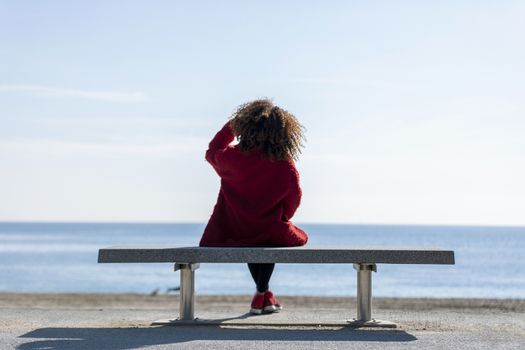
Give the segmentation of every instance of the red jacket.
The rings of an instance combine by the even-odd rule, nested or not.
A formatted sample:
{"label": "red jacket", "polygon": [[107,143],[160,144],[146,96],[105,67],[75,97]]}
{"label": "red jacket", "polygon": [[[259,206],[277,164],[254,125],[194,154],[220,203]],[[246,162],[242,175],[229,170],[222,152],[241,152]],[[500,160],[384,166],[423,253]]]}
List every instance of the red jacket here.
{"label": "red jacket", "polygon": [[235,145],[229,145],[235,139],[228,122],[213,138],[206,153],[206,159],[213,167],[221,178],[221,186],[217,202],[200,242],[200,246],[298,246],[306,244],[308,238],[305,232],[294,225],[289,221],[293,216],[300,203],[301,191],[299,184],[299,176],[293,161],[271,161],[262,157],[260,151],[253,151],[249,153],[241,153]]}

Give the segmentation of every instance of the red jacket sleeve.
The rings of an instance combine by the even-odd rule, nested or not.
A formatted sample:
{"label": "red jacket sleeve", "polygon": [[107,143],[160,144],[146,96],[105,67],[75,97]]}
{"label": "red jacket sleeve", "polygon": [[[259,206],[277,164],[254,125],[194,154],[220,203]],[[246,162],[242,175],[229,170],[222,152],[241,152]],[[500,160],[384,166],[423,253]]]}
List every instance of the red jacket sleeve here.
{"label": "red jacket sleeve", "polygon": [[234,135],[229,125],[228,121],[219,132],[214,137],[209,144],[208,149],[205,154],[205,158],[214,168],[218,173],[223,168],[222,164],[222,160],[224,153],[228,147],[228,146],[234,139]]}
{"label": "red jacket sleeve", "polygon": [[292,164],[290,187],[286,195],[283,200],[284,210],[283,214],[285,215],[284,220],[287,221],[291,219],[299,206],[301,201],[302,193],[299,182],[299,175],[294,165]]}

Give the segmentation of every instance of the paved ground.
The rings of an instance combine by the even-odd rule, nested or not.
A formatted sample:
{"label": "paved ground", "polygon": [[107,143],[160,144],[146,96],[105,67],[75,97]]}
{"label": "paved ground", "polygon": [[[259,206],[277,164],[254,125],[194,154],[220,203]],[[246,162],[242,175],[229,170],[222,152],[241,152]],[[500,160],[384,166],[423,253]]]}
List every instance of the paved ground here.
{"label": "paved ground", "polygon": [[523,349],[525,338],[509,334],[441,332],[377,330],[323,329],[265,329],[221,328],[213,326],[186,327],[124,328],[41,328],[18,336],[2,333],[0,340],[3,348],[30,349],[183,349],[346,349],[353,348],[370,349]]}
{"label": "paved ground", "polygon": [[237,349],[409,349],[523,349],[525,342],[525,301],[424,300],[412,299],[377,299],[374,311],[378,317],[396,322],[401,326],[395,330],[363,329],[356,330],[345,326],[345,320],[352,317],[355,311],[353,298],[282,298],[286,309],[280,314],[250,317],[244,313],[249,297],[200,297],[197,303],[197,315],[204,319],[221,320],[219,325],[181,326],[150,326],[153,320],[173,317],[177,308],[176,297],[119,296],[37,295],[14,295],[0,293],[0,349]]}

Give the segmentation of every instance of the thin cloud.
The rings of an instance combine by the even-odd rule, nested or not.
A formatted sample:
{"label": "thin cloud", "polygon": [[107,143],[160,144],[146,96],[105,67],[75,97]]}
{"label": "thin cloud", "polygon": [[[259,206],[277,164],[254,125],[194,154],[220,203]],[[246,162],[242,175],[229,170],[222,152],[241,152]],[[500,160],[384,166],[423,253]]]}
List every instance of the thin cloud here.
{"label": "thin cloud", "polygon": [[188,136],[177,136],[176,140],[170,142],[134,144],[132,143],[102,143],[74,142],[55,140],[42,139],[38,140],[17,140],[4,142],[0,142],[0,159],[18,159],[34,155],[43,156],[74,157],[82,157],[80,156],[103,158],[126,157],[165,158],[171,159],[181,157],[190,156],[200,160],[204,158],[204,151],[207,145],[207,138],[203,138]]}
{"label": "thin cloud", "polygon": [[340,86],[344,86],[357,88],[364,87],[375,88],[390,89],[394,89],[405,88],[408,86],[402,83],[389,81],[385,81],[365,79],[358,79],[354,78],[350,79],[340,78],[326,78],[307,77],[303,78],[292,78],[287,80],[291,83],[304,84],[317,85]]}
{"label": "thin cloud", "polygon": [[144,93],[139,91],[124,92],[118,91],[95,91],[91,90],[69,89],[35,85],[0,85],[0,92],[12,92],[29,93],[41,96],[58,98],[59,97],[66,97],[79,98],[103,101],[116,102],[143,102],[149,100],[148,96]]}

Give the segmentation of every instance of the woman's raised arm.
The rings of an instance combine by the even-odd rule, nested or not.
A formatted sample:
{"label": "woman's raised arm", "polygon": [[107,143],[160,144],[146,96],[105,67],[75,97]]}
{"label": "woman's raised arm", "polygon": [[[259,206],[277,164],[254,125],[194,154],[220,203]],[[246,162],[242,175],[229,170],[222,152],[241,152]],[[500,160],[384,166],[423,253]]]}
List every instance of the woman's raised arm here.
{"label": "woman's raised arm", "polygon": [[229,122],[227,122],[223,127],[214,137],[209,144],[208,149],[205,154],[205,158],[215,169],[218,172],[221,167],[221,157],[224,153],[228,146],[234,139],[234,135],[230,127]]}

